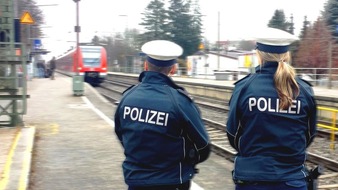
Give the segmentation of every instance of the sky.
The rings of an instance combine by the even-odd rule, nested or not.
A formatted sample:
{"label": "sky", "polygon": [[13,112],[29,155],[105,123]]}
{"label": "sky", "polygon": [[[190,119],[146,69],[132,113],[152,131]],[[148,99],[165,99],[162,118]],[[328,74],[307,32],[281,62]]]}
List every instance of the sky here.
{"label": "sky", "polygon": [[[283,10],[287,19],[292,15],[294,16],[295,29],[296,35],[300,31],[305,15],[308,21],[313,22],[320,16],[325,4],[328,0],[234,0],[199,0],[200,9],[201,9],[204,37],[211,42],[217,41],[219,36],[221,41],[247,38],[253,30],[267,26],[268,22],[272,17],[276,9]],[[143,16],[142,14],[151,0],[79,0],[79,24],[81,27],[80,38],[80,42],[89,42],[95,34],[108,36],[113,35],[118,32],[122,32],[127,28],[136,28],[142,31],[143,29],[139,24],[142,20]],[[42,27],[45,35],[41,40],[45,48],[52,51],[51,56],[56,56],[67,50],[71,46],[75,46],[76,36],[74,29],[76,22],[76,3],[72,0],[35,0],[45,16],[45,22]]]}

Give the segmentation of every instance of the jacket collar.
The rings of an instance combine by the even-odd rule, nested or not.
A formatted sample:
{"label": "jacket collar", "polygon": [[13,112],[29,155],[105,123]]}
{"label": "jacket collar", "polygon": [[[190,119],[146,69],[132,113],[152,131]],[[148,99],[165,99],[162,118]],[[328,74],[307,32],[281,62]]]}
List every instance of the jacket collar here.
{"label": "jacket collar", "polygon": [[183,88],[179,86],[169,77],[161,73],[152,71],[144,71],[140,74],[139,78],[139,82],[143,83],[147,83],[160,84],[171,86],[172,88],[179,89],[183,89]]}
{"label": "jacket collar", "polygon": [[264,73],[262,74],[267,73],[274,74],[276,71],[278,67],[278,64],[280,63],[276,62],[265,62],[264,64],[260,65],[255,68],[257,74]]}

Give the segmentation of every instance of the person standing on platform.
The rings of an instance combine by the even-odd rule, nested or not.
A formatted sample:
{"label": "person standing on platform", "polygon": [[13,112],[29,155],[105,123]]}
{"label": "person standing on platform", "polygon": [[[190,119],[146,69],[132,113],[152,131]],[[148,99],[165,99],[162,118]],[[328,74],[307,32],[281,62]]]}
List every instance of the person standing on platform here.
{"label": "person standing on platform", "polygon": [[55,56],[53,56],[52,61],[51,59],[49,67],[50,71],[50,79],[53,80],[55,79],[55,75],[56,63]]}
{"label": "person standing on platform", "polygon": [[306,178],[308,174],[305,164],[306,158],[306,150],[313,140],[317,131],[316,127],[317,119],[316,103],[313,90],[310,83],[304,81],[295,75],[295,70],[290,64],[291,57],[288,48],[290,44],[299,38],[289,33],[278,29],[268,28],[256,37],[257,48],[256,48],[259,66],[256,67],[256,72],[245,77],[235,83],[235,87],[229,103],[230,110],[228,114],[227,127],[227,135],[230,143],[238,152],[234,162],[233,179],[237,190],[307,190],[307,184]]}
{"label": "person standing on platform", "polygon": [[191,180],[197,171],[196,165],[204,161],[208,158],[210,151],[210,142],[198,108],[185,90],[174,83],[170,76],[175,73],[176,63],[176,58],[180,56],[183,52],[182,48],[178,45],[172,42],[163,40],[155,40],[146,43],[142,46],[142,50],[147,56],[145,63],[145,71],[140,74],[139,79],[140,83],[127,89],[124,93],[115,113],[115,132],[121,143],[124,149],[124,153],[126,157],[122,165],[126,184],[129,186],[128,190],[189,190]]}

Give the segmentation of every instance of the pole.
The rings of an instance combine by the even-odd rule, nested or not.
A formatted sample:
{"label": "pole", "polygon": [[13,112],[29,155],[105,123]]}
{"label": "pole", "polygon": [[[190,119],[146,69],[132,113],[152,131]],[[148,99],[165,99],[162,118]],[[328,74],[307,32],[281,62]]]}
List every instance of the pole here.
{"label": "pole", "polygon": [[76,74],[74,75],[73,76],[73,91],[74,95],[83,95],[84,90],[83,77],[79,72],[80,59],[80,55],[79,36],[80,31],[79,20],[79,1],[81,0],[74,0],[72,1],[76,2],[76,24],[75,28],[76,36],[76,48],[75,65],[76,69],[75,67]]}
{"label": "pole", "polygon": [[81,0],[74,0],[76,3],[76,25],[75,29],[76,35],[76,66],[75,64],[76,68],[76,75],[79,75],[79,58],[80,60],[79,53],[79,34],[80,30],[79,21],[79,1]]}
{"label": "pole", "polygon": [[217,49],[218,53],[217,60],[217,69],[219,72],[220,66],[220,55],[219,57],[220,51],[220,13],[218,10],[218,38]]}
{"label": "pole", "polygon": [[207,73],[208,65],[208,61],[207,63],[208,55],[204,52],[205,63],[204,67],[205,65],[205,78],[207,78],[207,75],[208,71]]}
{"label": "pole", "polygon": [[329,49],[328,47],[328,89],[331,89],[332,87],[331,81],[332,73],[332,43],[330,39],[328,42]]}

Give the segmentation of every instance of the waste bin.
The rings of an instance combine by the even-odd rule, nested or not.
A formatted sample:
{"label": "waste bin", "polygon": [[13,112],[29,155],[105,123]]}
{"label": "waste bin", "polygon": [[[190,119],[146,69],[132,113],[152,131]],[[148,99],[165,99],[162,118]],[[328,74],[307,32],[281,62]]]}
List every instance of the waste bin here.
{"label": "waste bin", "polygon": [[80,75],[74,75],[73,78],[73,94],[76,96],[80,96],[84,94],[84,76]]}

